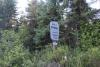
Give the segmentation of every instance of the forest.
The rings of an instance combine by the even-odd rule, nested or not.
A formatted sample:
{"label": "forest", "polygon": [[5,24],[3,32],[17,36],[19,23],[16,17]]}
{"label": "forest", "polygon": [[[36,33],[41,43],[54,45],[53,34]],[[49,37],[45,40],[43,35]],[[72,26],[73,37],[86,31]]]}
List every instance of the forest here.
{"label": "forest", "polygon": [[[95,3],[98,0],[93,0],[92,2],[88,3],[87,0],[38,0],[30,0],[27,8],[26,9],[27,15],[22,15],[22,16],[18,18],[17,15],[18,15],[16,5],[16,1],[18,0],[0,0],[0,67],[100,67],[100,9],[93,8],[88,5]],[[50,37],[50,22],[53,20],[51,19],[56,19],[53,21],[57,21],[59,25],[59,39],[55,48],[52,47],[52,41]]]}

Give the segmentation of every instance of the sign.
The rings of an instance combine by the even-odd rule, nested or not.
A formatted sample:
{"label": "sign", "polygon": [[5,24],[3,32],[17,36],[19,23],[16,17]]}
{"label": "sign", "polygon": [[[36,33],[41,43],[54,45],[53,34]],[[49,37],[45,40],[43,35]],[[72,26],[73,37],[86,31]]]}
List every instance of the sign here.
{"label": "sign", "polygon": [[50,34],[51,40],[57,42],[59,39],[59,26],[58,22],[54,21],[51,21],[50,24]]}

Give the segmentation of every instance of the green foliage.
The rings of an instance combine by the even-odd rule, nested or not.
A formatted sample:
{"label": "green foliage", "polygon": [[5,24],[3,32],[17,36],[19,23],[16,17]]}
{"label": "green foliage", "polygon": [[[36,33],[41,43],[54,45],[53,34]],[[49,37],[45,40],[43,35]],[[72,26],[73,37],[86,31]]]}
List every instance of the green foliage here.
{"label": "green foliage", "polygon": [[9,67],[7,66],[14,67],[25,67],[29,66],[32,67],[31,64],[32,66],[32,61],[30,59],[30,55],[32,54],[29,54],[28,50],[27,50],[23,47],[23,43],[21,42],[19,33],[17,33],[11,30],[3,30],[5,31],[1,31],[2,39],[1,37],[0,44],[0,66],[3,67]]}
{"label": "green foliage", "polygon": [[47,47],[47,48],[40,51],[39,52],[37,51],[33,53],[34,57],[34,63],[35,63],[34,67],[43,67],[49,63],[55,61],[53,62],[57,62],[63,64],[65,62],[64,57],[67,55],[68,51],[68,47],[66,46],[67,47],[63,46],[61,46],[59,47],[54,50],[50,47]]}
{"label": "green foliage", "polygon": [[[31,22],[27,25],[26,23],[27,21],[26,17],[22,17],[21,16],[20,21],[23,22],[21,26],[19,26],[19,31],[17,32],[12,31],[14,30],[0,30],[0,67],[46,67],[44,66],[52,62],[56,62],[60,64],[63,67],[100,67],[100,45],[99,47],[100,41],[100,33],[99,35],[100,29],[100,22],[95,21],[92,21],[94,13],[92,14],[90,13],[93,12],[88,6],[85,0],[74,0],[70,2],[70,4],[71,6],[68,5],[70,0],[47,0],[46,3],[42,1],[38,3],[36,3],[36,0],[32,0],[30,4],[29,3],[29,7],[28,14],[29,12],[28,18],[30,21]],[[56,49],[52,49],[51,46],[49,47],[50,43],[49,30],[49,24],[50,20],[52,17],[56,17],[57,18],[60,25],[60,43]],[[5,20],[5,21],[9,21],[15,13],[15,4],[14,0],[3,0],[5,1],[0,0],[0,21]],[[65,5],[66,5],[72,10],[66,14]],[[73,49],[68,48],[67,44],[67,42],[69,46],[73,46],[77,45],[79,46]],[[89,21],[90,19],[92,22],[91,24]],[[63,1],[62,5],[59,4]],[[67,27],[63,27],[66,25],[67,25]],[[62,21],[65,21],[63,24]],[[88,17],[88,14],[90,14],[92,15],[89,15]],[[65,16],[66,18],[65,20],[64,18]]]}
{"label": "green foliage", "polygon": [[20,34],[20,40],[22,43],[26,43],[25,42],[28,38],[29,34],[28,27],[26,25],[22,25],[21,24],[20,29],[18,33],[19,36]]}
{"label": "green foliage", "polygon": [[14,0],[0,0],[0,18],[2,18],[2,21],[5,22],[9,22],[11,18],[15,16],[16,10],[16,6],[15,2],[17,1]]}
{"label": "green foliage", "polygon": [[94,23],[96,24],[92,24],[86,23],[86,24],[81,26],[81,32],[80,37],[81,35],[80,40],[80,45],[83,50],[90,48],[90,47],[99,46],[100,42],[100,33],[99,35],[100,28],[99,30],[100,26],[100,23],[98,22]]}
{"label": "green foliage", "polygon": [[33,50],[34,46],[33,45],[33,37],[32,39],[33,35],[30,35],[29,27],[25,24],[24,26],[24,24],[20,26],[19,29],[18,35],[20,35],[20,39],[19,40],[23,43],[23,47],[27,48],[29,51]]}
{"label": "green foliage", "polygon": [[41,40],[46,34],[48,30],[47,28],[43,27],[44,28],[36,29],[35,30],[36,34],[34,38],[33,39],[33,43],[34,41],[36,45],[37,43],[37,45],[41,43],[42,41]]}
{"label": "green foliage", "polygon": [[[32,18],[28,18],[31,20],[36,20],[30,23],[34,23],[35,26],[30,28],[31,29],[33,29],[29,31],[31,32],[35,35],[32,36],[33,42],[32,44],[37,46],[37,47],[42,44],[43,46],[49,43],[50,43],[49,27],[49,24],[51,20],[50,19],[54,17],[55,17],[59,20],[60,20],[59,16],[60,18],[60,15],[58,11],[58,5],[56,5],[57,1],[58,0],[52,1],[54,0],[51,1],[47,0],[47,2],[46,3],[41,0],[41,2],[37,3],[39,2],[34,2],[37,0],[33,0],[32,2],[31,0],[29,7],[27,7],[31,10],[28,11],[28,16]],[[31,33],[30,35],[32,35]],[[32,19],[33,18],[35,19]]]}
{"label": "green foliage", "polygon": [[62,60],[65,55],[66,57],[66,55],[68,52],[68,47],[62,46],[59,47],[52,51],[52,48],[51,50],[47,50],[45,54],[44,53],[43,58],[45,55],[45,59],[49,61],[52,61],[61,62],[61,60]]}
{"label": "green foliage", "polygon": [[[99,47],[97,48],[91,48],[87,51],[86,52],[82,52],[76,55],[76,59],[78,64],[77,65],[76,67],[91,67],[91,66],[94,67],[99,67],[97,66],[100,61],[100,51],[99,53],[100,48]],[[97,62],[97,64],[94,63]],[[80,65],[81,66],[79,66],[79,65]],[[100,65],[99,64],[99,66],[100,66]]]}
{"label": "green foliage", "polygon": [[[34,30],[35,32],[35,36],[33,38],[33,42],[35,42],[35,44],[40,44],[44,41],[42,39],[45,37],[48,32],[49,27],[48,29],[49,21],[49,17],[46,16],[48,16],[47,13],[47,6],[44,2],[44,6],[42,3],[38,4],[37,8],[38,6],[37,10],[36,14],[37,12],[37,26]],[[47,37],[46,38],[47,40]],[[44,40],[45,40],[45,39],[44,38]]]}
{"label": "green foliage", "polygon": [[33,54],[30,54],[28,50],[26,50],[23,46],[23,41],[22,41],[24,37],[23,38],[22,35],[23,33],[23,37],[25,33],[22,32],[26,32],[25,31],[24,27],[21,27],[20,33],[15,33],[14,31],[10,30],[9,31],[7,30],[1,31],[2,35],[2,37],[0,43],[0,66],[3,67],[9,67],[7,66],[14,67],[43,67],[51,62],[55,61],[56,62],[58,63],[63,67],[63,66],[66,67],[92,67],[90,66],[95,67],[99,67],[100,65],[99,66],[100,58],[100,46],[92,48],[90,48],[86,51],[81,51],[81,49],[79,48],[73,50],[75,51],[70,51],[68,47],[66,45],[60,46],[58,46],[54,51],[51,47],[47,47],[47,48],[40,51],[37,51],[39,50],[33,52]]}

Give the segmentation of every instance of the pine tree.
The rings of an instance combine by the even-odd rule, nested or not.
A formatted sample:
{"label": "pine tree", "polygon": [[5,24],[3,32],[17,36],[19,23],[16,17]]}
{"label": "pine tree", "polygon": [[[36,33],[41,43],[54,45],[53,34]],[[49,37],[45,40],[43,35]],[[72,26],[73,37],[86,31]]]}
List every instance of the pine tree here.
{"label": "pine tree", "polygon": [[82,33],[84,33],[83,28],[85,31],[86,28],[84,27],[89,27],[90,23],[89,25],[89,21],[90,19],[93,23],[93,21],[92,21],[95,16],[95,14],[100,10],[93,10],[93,9],[89,7],[88,2],[87,4],[86,0],[67,0],[70,2],[67,2],[71,5],[67,7],[71,8],[69,9],[71,10],[67,13],[67,17],[66,21],[67,19],[66,24],[68,25],[67,30],[67,34],[69,34],[65,37],[67,37],[67,41],[71,48],[72,47],[73,48],[77,46],[78,44],[78,46],[81,45],[81,43],[80,45]]}
{"label": "pine tree", "polygon": [[16,15],[16,7],[15,0],[2,0],[4,1],[0,0],[1,1],[0,4],[0,18],[2,19],[2,23],[3,22],[9,23],[10,19]]}
{"label": "pine tree", "polygon": [[79,32],[80,30],[80,23],[85,22],[89,21],[88,20],[85,14],[88,12],[89,12],[90,9],[87,4],[85,0],[69,0],[70,5],[71,3],[70,8],[71,10],[68,15],[68,24],[67,22],[68,28],[68,34],[69,32],[68,37],[69,37],[68,40],[69,45],[73,48],[77,46],[75,45],[77,45],[81,42],[79,40],[80,36],[79,38],[80,34]]}
{"label": "pine tree", "polygon": [[31,43],[30,41],[31,45],[30,44],[31,48],[34,47],[32,48],[36,47],[40,47],[38,48],[43,47],[47,44],[50,43],[49,27],[49,24],[51,20],[51,18],[56,17],[58,19],[60,19],[60,16],[58,10],[57,0],[47,0],[45,4],[45,2],[41,0],[41,2],[37,2],[34,0],[29,4],[28,11],[29,9],[28,13],[28,17],[31,21],[29,22],[34,24],[33,26],[31,23],[32,27],[31,28],[31,25],[29,29],[31,33],[29,34],[33,37],[31,37]]}

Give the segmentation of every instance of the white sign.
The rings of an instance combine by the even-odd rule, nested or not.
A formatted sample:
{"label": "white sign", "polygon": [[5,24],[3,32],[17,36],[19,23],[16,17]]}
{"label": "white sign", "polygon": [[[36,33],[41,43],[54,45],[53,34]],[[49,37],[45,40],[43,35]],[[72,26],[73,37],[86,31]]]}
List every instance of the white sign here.
{"label": "white sign", "polygon": [[51,21],[50,24],[50,36],[52,41],[58,41],[59,39],[59,26],[58,22],[54,21]]}

